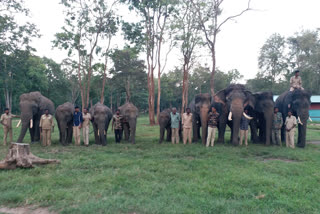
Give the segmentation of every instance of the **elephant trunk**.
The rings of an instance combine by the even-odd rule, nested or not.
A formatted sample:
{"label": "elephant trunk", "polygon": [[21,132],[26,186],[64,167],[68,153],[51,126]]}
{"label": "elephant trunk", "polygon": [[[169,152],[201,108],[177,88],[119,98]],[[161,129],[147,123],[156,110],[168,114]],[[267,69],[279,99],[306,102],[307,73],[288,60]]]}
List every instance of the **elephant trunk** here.
{"label": "elephant trunk", "polygon": [[22,125],[21,129],[20,134],[17,141],[18,143],[22,143],[23,140],[29,127],[29,124],[27,123],[22,123]]}
{"label": "elephant trunk", "polygon": [[67,127],[65,123],[64,122],[60,122],[58,123],[60,134],[60,141],[62,145],[67,145],[67,141],[66,143],[67,140],[66,137],[67,139]]}
{"label": "elephant trunk", "polygon": [[235,104],[231,105],[231,107],[230,109],[232,113],[232,138],[231,140],[233,145],[237,146],[239,143],[239,134],[241,118],[243,114],[244,111],[243,104],[242,102],[235,100],[236,101]]}
{"label": "elephant trunk", "polygon": [[130,137],[129,139],[132,144],[135,144],[135,140],[136,128],[136,118],[132,119],[130,119],[129,122],[130,133]]}
{"label": "elephant trunk", "polygon": [[99,124],[98,129],[98,133],[99,143],[104,146],[106,145],[106,137],[105,126],[100,126]]}
{"label": "elephant trunk", "polygon": [[299,112],[301,114],[298,114],[298,122],[299,120],[298,127],[298,139],[297,146],[303,148],[305,147],[306,141],[307,123],[308,118],[309,120],[309,114],[308,110]]}
{"label": "elephant trunk", "polygon": [[273,113],[272,109],[269,111],[264,113],[264,118],[266,123],[265,126],[265,133],[266,141],[266,145],[270,145],[270,143],[272,128]]}
{"label": "elephant trunk", "polygon": [[203,110],[202,108],[200,113],[201,125],[201,133],[202,139],[201,139],[203,144],[205,145],[206,143],[207,138],[208,124],[208,116],[209,106],[208,108],[204,107],[203,106]]}

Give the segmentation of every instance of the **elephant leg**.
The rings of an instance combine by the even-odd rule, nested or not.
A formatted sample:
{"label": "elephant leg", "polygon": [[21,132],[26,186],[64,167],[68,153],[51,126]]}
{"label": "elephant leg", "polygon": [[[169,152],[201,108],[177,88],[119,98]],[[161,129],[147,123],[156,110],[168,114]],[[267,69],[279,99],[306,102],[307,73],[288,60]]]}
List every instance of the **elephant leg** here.
{"label": "elephant leg", "polygon": [[285,127],[284,125],[281,129],[281,139],[282,143],[285,143],[286,141],[286,135],[285,134],[286,130],[285,132]]}
{"label": "elephant leg", "polygon": [[250,123],[251,135],[251,141],[254,143],[258,143],[258,138],[257,133],[258,131],[257,126],[257,122],[256,120],[252,120]]}
{"label": "elephant leg", "polygon": [[68,124],[67,133],[67,139],[66,139],[68,144],[71,144],[72,143],[73,129],[72,124],[70,124],[69,126]]}
{"label": "elephant leg", "polygon": [[135,144],[135,140],[136,128],[136,120],[131,121],[129,123],[130,129],[129,132],[130,130],[129,136],[130,134],[130,142],[133,144]]}
{"label": "elephant leg", "polygon": [[34,143],[35,141],[34,133],[35,131],[34,126],[33,128],[29,128],[30,137],[31,141],[31,143]]}
{"label": "elephant leg", "polygon": [[126,123],[123,125],[125,138],[124,138],[127,142],[129,139],[129,128],[127,124]]}
{"label": "elephant leg", "polygon": [[172,132],[171,127],[168,127],[166,128],[167,132],[167,137],[166,141],[169,142],[171,141],[172,136]]}
{"label": "elephant leg", "polygon": [[160,134],[159,143],[161,144],[164,138],[165,128],[161,126],[160,127]]}
{"label": "elephant leg", "polygon": [[218,143],[225,143],[225,139],[224,139],[226,127],[226,123],[219,122],[218,127]]}
{"label": "elephant leg", "polygon": [[34,125],[33,123],[34,131],[34,140],[35,142],[39,142],[40,138],[40,127],[39,129],[40,120],[36,119],[35,121],[34,119]]}
{"label": "elephant leg", "polygon": [[199,137],[200,133],[200,128],[198,124],[198,121],[193,121],[192,125],[193,129],[193,140],[191,141],[196,142],[198,141],[200,136]]}
{"label": "elephant leg", "polygon": [[100,140],[98,134],[98,129],[96,125],[94,124],[93,123],[93,127],[95,139],[95,144],[99,144],[98,145],[100,144]]}

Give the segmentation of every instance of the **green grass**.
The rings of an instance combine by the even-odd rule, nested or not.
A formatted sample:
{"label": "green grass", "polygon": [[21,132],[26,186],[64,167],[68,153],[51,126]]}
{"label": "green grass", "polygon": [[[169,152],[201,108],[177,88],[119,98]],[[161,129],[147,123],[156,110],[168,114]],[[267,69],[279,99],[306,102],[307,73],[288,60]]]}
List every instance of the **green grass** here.
{"label": "green grass", "polygon": [[[49,207],[59,213],[192,213],[320,213],[320,173],[319,169],[320,161],[320,145],[309,145],[304,149],[288,149],[283,147],[256,145],[250,144],[248,148],[217,144],[214,148],[206,148],[198,144],[186,145],[158,144],[159,127],[153,127],[147,126],[147,117],[140,117],[138,127],[136,145],[125,143],[118,145],[114,143],[114,137],[109,132],[108,139],[110,144],[106,147],[95,146],[83,147],[70,146],[64,147],[58,145],[58,129],[53,136],[53,146],[46,148],[36,145],[31,145],[32,153],[44,158],[53,158],[61,160],[61,164],[38,167],[31,169],[20,169],[9,171],[0,171],[0,206],[15,207],[29,205],[36,205]],[[320,140],[319,130],[308,130],[307,140]],[[0,145],[0,158],[4,158],[8,148]],[[295,162],[286,162],[279,160],[264,161],[269,158],[291,159]],[[15,140],[20,130],[15,129]],[[30,138],[27,134],[26,142]],[[2,140],[2,128],[0,137]],[[259,199],[256,197],[265,195]]]}

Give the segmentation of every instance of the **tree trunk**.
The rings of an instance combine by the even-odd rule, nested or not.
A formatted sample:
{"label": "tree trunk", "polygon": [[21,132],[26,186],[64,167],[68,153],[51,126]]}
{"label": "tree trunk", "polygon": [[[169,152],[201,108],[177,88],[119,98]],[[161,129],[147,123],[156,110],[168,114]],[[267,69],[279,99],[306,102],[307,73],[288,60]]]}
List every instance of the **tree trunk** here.
{"label": "tree trunk", "polygon": [[51,159],[43,159],[38,157],[34,155],[30,152],[30,144],[11,143],[8,154],[4,160],[0,162],[0,169],[8,169],[25,168],[33,168],[35,164],[36,165],[48,164],[53,163],[60,163],[60,161],[59,160]]}
{"label": "tree trunk", "polygon": [[160,78],[161,74],[159,72],[158,74],[158,91],[157,95],[158,93],[157,100],[157,124],[159,124],[160,111],[160,107],[161,93],[161,78],[160,80],[161,76]]}
{"label": "tree trunk", "polygon": [[216,70],[216,59],[215,50],[215,46],[213,46],[211,51],[212,53],[212,68],[210,80],[210,86],[211,96],[213,99],[214,93],[214,77]]}
{"label": "tree trunk", "polygon": [[183,66],[183,82],[182,97],[182,101],[181,114],[183,114],[188,103],[188,77],[189,67],[187,63],[185,62]]}

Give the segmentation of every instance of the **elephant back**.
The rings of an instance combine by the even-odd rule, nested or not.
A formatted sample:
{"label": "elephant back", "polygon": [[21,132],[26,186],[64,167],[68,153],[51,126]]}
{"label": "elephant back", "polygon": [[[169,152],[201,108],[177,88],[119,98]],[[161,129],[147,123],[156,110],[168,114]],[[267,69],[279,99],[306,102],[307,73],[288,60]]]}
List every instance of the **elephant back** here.
{"label": "elephant back", "polygon": [[62,120],[63,118],[61,117],[64,117],[68,115],[69,118],[70,116],[72,121],[72,117],[74,112],[74,105],[72,103],[68,102],[58,106],[55,113],[55,116],[57,120]]}

